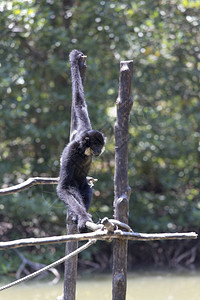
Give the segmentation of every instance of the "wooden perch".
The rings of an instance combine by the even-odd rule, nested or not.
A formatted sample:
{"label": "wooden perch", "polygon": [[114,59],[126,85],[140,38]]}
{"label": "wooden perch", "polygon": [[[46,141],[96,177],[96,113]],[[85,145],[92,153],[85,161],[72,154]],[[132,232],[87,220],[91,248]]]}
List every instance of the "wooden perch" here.
{"label": "wooden perch", "polygon": [[0,189],[0,196],[2,195],[6,195],[15,193],[20,192],[31,187],[36,185],[51,184],[57,184],[58,182],[58,177],[54,178],[53,178],[35,177],[34,178],[30,178],[23,182],[19,184],[9,187]]}
{"label": "wooden perch", "polygon": [[104,227],[103,223],[101,224],[96,224],[92,222],[88,221],[86,223],[87,230],[88,229],[92,231],[96,231],[100,229],[102,229],[102,231]]}
{"label": "wooden perch", "polygon": [[[13,186],[0,189],[0,196],[5,195],[11,194],[23,191],[24,190],[36,185],[57,184],[59,179],[59,177],[54,178],[36,177],[32,177],[34,178],[30,178],[23,182],[19,184]],[[99,180],[88,176],[87,179],[88,183],[91,187],[95,185],[93,184]]]}
{"label": "wooden perch", "polygon": [[110,223],[111,222],[118,227],[124,229],[124,230],[132,232],[132,230],[129,225],[119,221],[120,220],[113,219],[109,219]]}
{"label": "wooden perch", "polygon": [[51,244],[61,243],[73,241],[80,241],[92,239],[99,240],[108,240],[112,239],[129,240],[143,241],[166,240],[172,240],[176,239],[180,240],[185,239],[197,239],[198,235],[194,232],[182,233],[151,233],[149,234],[145,233],[129,232],[125,232],[120,230],[116,230],[112,233],[110,233],[106,230],[99,230],[94,232],[88,233],[66,235],[50,237],[40,238],[33,238],[21,239],[12,241],[4,242],[0,242],[0,250],[4,250],[14,248],[18,248],[28,246],[40,245]]}

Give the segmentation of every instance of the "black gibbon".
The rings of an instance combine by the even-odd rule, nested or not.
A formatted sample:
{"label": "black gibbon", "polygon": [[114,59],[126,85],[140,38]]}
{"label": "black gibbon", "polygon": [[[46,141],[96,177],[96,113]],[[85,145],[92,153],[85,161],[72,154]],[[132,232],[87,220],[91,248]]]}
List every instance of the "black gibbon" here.
{"label": "black gibbon", "polygon": [[74,107],[75,119],[77,124],[76,132],[73,137],[71,142],[67,144],[63,151],[61,158],[60,176],[57,188],[57,193],[60,199],[66,204],[68,208],[76,217],[78,227],[80,232],[85,231],[85,225],[87,221],[92,221],[91,215],[87,212],[91,202],[92,194],[92,190],[86,179],[89,171],[93,156],[99,156],[101,153],[105,143],[105,139],[103,134],[97,130],[93,130],[91,126],[84,95],[84,91],[80,71],[81,56],[84,56],[83,53],[77,50],[73,50],[70,54],[69,57],[71,65],[72,87],[72,99]]}

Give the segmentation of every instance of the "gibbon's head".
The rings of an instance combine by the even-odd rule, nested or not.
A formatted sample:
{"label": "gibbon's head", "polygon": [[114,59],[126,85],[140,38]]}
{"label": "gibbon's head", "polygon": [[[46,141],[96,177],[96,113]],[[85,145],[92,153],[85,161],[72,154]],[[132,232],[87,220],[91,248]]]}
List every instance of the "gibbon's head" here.
{"label": "gibbon's head", "polygon": [[85,155],[89,156],[90,155],[98,156],[104,151],[104,147],[106,139],[105,139],[104,135],[100,132],[96,130],[89,130],[85,135],[85,137],[83,137],[85,144],[86,149],[85,151]]}

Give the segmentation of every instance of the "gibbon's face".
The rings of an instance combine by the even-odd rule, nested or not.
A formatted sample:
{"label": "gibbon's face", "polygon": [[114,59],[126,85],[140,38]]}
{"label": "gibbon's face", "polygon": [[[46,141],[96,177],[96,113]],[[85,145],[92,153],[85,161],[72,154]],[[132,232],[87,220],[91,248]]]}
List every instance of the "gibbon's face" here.
{"label": "gibbon's face", "polygon": [[93,155],[97,157],[98,156],[103,152],[105,148],[104,146],[105,142],[105,138],[104,138],[103,134],[97,131],[92,130],[89,135],[88,147],[86,149],[85,154],[89,156],[89,155]]}
{"label": "gibbon's face", "polygon": [[98,145],[93,145],[91,148],[93,152],[92,154],[97,157],[102,154],[103,150],[103,148],[106,148],[104,146]]}
{"label": "gibbon's face", "polygon": [[104,146],[105,142],[104,136],[100,133],[98,133],[93,140],[93,142],[91,144],[91,148],[93,151],[93,155],[97,157],[98,156],[102,154],[105,148]]}

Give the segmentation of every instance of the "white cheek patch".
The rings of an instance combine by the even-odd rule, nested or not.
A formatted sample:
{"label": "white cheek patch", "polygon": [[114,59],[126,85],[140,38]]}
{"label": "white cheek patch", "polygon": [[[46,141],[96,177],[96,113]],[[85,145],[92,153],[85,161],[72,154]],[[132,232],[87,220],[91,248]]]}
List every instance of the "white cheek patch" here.
{"label": "white cheek patch", "polygon": [[101,151],[101,155],[105,150],[105,147],[104,145]]}
{"label": "white cheek patch", "polygon": [[93,150],[89,147],[87,148],[86,149],[84,153],[86,156],[89,156],[93,154]]}

